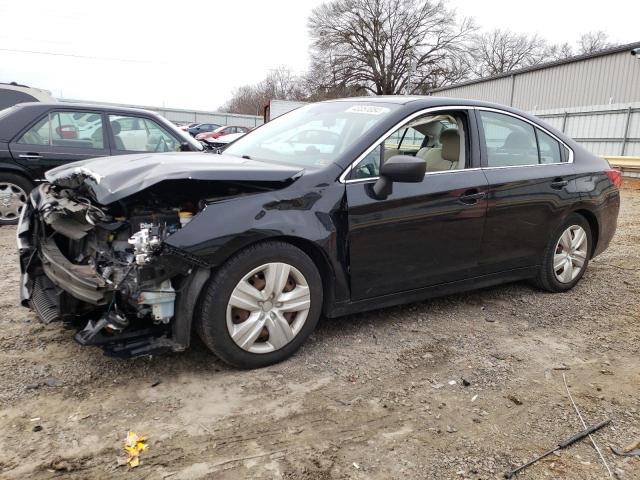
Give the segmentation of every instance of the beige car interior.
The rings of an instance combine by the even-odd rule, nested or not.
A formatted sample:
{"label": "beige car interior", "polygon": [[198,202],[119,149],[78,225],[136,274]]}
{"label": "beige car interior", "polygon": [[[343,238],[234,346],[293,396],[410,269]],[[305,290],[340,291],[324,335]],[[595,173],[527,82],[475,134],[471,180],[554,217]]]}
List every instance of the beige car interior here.
{"label": "beige car interior", "polygon": [[440,146],[431,148],[426,147],[419,150],[416,156],[424,159],[427,164],[427,171],[453,170],[458,168],[460,159],[460,136],[457,129],[443,129],[439,136],[439,142]]}
{"label": "beige car interior", "polygon": [[[438,115],[420,118],[402,128],[405,129],[413,129],[425,136],[423,144],[416,154],[418,158],[423,158],[427,164],[426,171],[435,171],[454,170],[464,168],[466,155],[463,123],[461,119],[448,115]],[[384,155],[384,162],[393,156],[403,154],[401,144],[399,148],[385,148]]]}

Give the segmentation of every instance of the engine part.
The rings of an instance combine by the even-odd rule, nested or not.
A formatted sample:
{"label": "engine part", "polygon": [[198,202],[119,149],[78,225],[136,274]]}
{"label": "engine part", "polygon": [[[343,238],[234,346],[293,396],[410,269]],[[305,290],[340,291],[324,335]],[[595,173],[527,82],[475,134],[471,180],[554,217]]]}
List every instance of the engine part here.
{"label": "engine part", "polygon": [[174,308],[176,295],[175,290],[171,285],[171,281],[167,279],[158,285],[157,290],[147,290],[141,291],[136,302],[139,304],[151,306],[151,312],[155,322],[168,323],[174,315]]}
{"label": "engine part", "polygon": [[191,221],[193,217],[193,213],[188,211],[180,211],[179,214],[180,223],[182,227],[183,227]]}
{"label": "engine part", "polygon": [[129,238],[128,243],[134,246],[134,250],[136,263],[139,265],[143,265],[149,261],[149,256],[160,247],[162,240],[160,234],[160,227],[155,226],[148,228],[144,228],[134,234]]}

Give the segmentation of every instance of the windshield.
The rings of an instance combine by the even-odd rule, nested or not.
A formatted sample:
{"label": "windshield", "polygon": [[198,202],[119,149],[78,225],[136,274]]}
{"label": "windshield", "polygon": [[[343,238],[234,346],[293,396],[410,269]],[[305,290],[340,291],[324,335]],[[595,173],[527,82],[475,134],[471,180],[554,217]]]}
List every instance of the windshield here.
{"label": "windshield", "polygon": [[400,106],[393,104],[384,104],[369,102],[341,102],[314,103],[297,109],[277,118],[234,142],[223,153],[255,159],[306,167],[320,167],[332,163],[345,151],[350,147],[366,132],[382,121]]}

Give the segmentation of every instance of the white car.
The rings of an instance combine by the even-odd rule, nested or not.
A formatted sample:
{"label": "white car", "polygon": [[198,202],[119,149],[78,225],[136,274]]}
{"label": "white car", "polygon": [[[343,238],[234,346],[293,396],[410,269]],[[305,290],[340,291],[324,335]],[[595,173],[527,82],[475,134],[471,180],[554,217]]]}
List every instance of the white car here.
{"label": "white car", "polygon": [[221,150],[225,148],[229,144],[241,137],[247,134],[245,133],[235,133],[233,134],[229,134],[216,138],[208,138],[202,141],[207,143],[211,148]]}

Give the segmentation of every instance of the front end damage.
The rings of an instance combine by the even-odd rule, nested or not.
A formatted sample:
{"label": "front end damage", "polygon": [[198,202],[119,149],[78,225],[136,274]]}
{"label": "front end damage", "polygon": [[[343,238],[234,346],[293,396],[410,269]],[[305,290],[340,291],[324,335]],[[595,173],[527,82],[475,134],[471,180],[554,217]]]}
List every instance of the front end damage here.
{"label": "front end damage", "polygon": [[[129,356],[184,350],[189,346],[193,319],[199,295],[217,261],[209,257],[217,244],[224,245],[230,236],[217,237],[220,227],[208,207],[217,211],[229,201],[282,189],[299,178],[299,169],[271,166],[246,159],[222,156],[214,163],[207,154],[158,154],[99,158],[67,165],[46,172],[48,181],[35,188],[21,214],[17,235],[21,269],[21,300],[23,305],[32,308],[43,322],[59,321],[78,330],[75,339],[83,345],[100,345],[110,355]],[[237,220],[241,228],[245,221]]]}
{"label": "front end damage", "polygon": [[165,249],[164,240],[183,227],[204,206],[204,202],[174,194],[162,196],[147,191],[144,199],[135,196],[106,207],[96,204],[78,190],[45,183],[33,191],[29,203],[23,212],[17,235],[22,274],[21,299],[23,305],[31,307],[44,323],[59,320],[78,329],[75,339],[83,345],[100,345],[111,355],[128,356],[183,350],[189,345],[191,323],[197,295],[209,276],[209,270],[180,255],[179,251]]}

